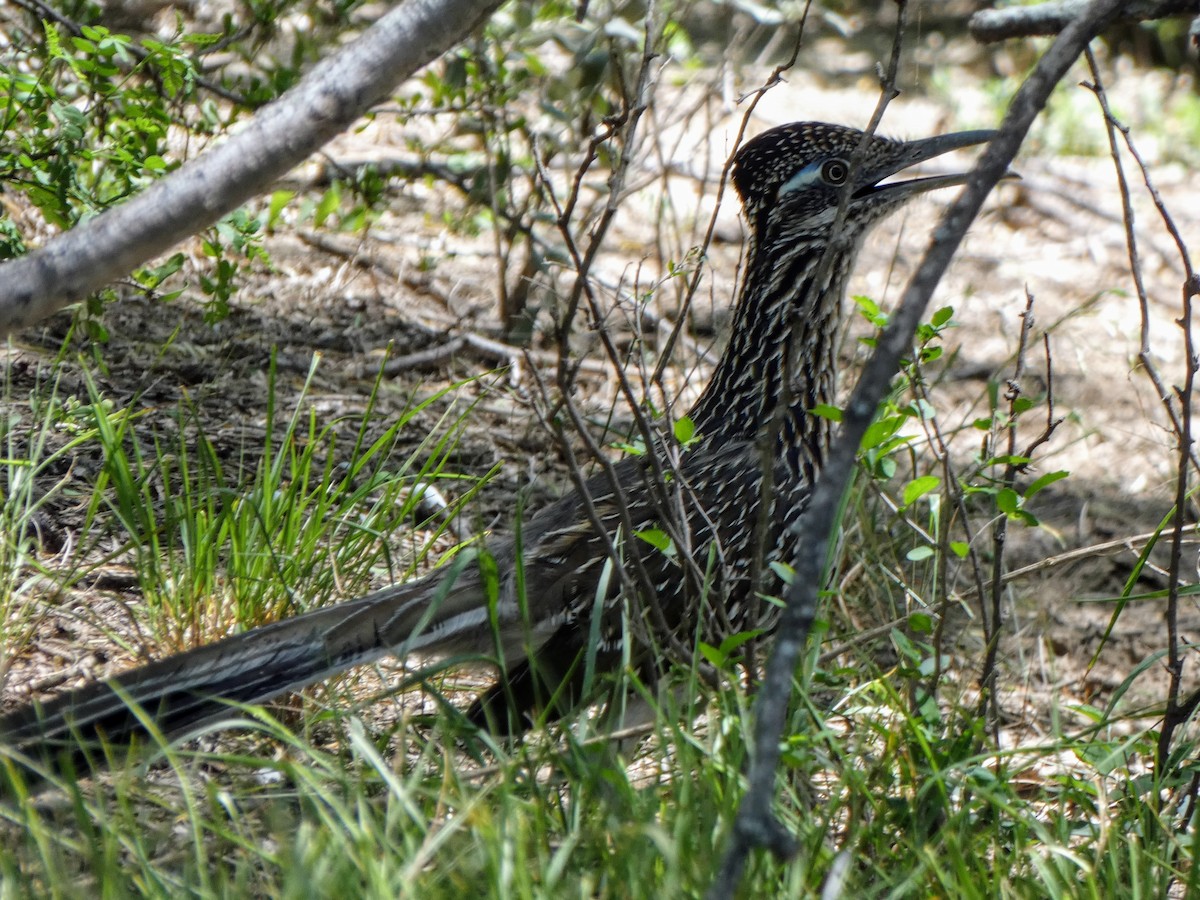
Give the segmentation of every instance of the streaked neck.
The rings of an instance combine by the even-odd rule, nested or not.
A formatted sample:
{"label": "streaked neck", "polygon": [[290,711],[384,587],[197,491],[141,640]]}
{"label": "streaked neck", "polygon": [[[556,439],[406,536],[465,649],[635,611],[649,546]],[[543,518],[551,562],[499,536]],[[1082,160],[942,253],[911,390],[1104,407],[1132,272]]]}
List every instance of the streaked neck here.
{"label": "streaked neck", "polygon": [[[760,252],[752,242],[743,286],[737,303],[729,342],[705,390],[688,413],[700,432],[713,441],[756,440],[763,429],[775,424],[776,411],[785,400],[788,408],[780,423],[779,448],[782,452],[804,443],[811,459],[822,455],[829,429],[825,420],[814,421],[807,411],[818,405],[832,402],[836,385],[835,348],[841,317],[841,299],[855,253],[843,252],[830,264],[822,285],[815,282],[824,244],[796,243],[782,251]],[[784,391],[784,369],[790,354],[792,359],[790,387]]]}

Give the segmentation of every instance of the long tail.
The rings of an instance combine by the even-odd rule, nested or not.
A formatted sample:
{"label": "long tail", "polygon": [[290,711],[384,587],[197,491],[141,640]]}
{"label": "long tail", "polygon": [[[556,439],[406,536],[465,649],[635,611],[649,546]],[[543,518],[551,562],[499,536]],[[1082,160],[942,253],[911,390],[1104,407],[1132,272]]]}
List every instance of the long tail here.
{"label": "long tail", "polygon": [[364,598],[322,608],[233,636],[64,693],[43,704],[35,702],[0,718],[0,746],[58,771],[87,771],[105,765],[103,749],[153,745],[146,723],[167,739],[178,738],[232,714],[231,704],[259,703],[392,653],[487,653],[496,646],[486,604],[482,602],[477,573],[458,566],[447,575],[439,574],[385,589]]}

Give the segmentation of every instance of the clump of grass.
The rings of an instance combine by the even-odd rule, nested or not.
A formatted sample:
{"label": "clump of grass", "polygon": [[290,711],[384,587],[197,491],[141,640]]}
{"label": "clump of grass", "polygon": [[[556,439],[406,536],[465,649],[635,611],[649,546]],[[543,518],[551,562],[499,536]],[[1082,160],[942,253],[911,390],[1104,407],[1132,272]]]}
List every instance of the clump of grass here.
{"label": "clump of grass", "polygon": [[[284,418],[280,416],[273,369],[268,380],[268,402],[259,446],[245,448],[231,461],[188,404],[180,404],[164,434],[134,411],[135,402],[117,409],[89,379],[89,402],[74,408],[103,463],[88,504],[85,531],[103,531],[116,522],[124,558],[131,564],[143,602],[138,610],[155,641],[169,646],[208,641],[232,628],[249,627],[303,609],[331,596],[364,593],[380,581],[403,580],[420,564],[458,511],[473,495],[479,484],[460,484],[455,504],[429,525],[421,544],[398,548],[395,535],[411,533],[425,490],[447,475],[443,467],[460,434],[469,406],[445,402],[460,385],[451,385],[411,404],[382,432],[374,426],[380,381],[376,383],[345,447],[346,419],[321,424],[307,400],[315,365]],[[442,405],[446,408],[435,428],[413,448],[404,451],[402,437],[414,421]]]}
{"label": "clump of grass", "polygon": [[[167,753],[168,764],[147,776],[122,772],[98,788],[66,785],[67,803],[5,805],[3,878],[17,893],[72,894],[91,882],[120,893],[314,895],[457,897],[468,891],[522,897],[631,897],[700,896],[708,885],[742,787],[748,697],[733,681],[694,709],[665,709],[630,758],[590,732],[585,719],[544,738],[504,747],[457,729],[452,716],[380,736],[345,712],[333,724],[339,743],[326,750],[260,711],[246,716],[252,734],[283,752]],[[1162,896],[1189,877],[1192,839],[1172,826],[1173,815],[1158,802],[1166,785],[1138,775],[1117,754],[1102,729],[1055,735],[1012,751],[977,750],[977,737],[950,723],[960,715],[916,714],[891,673],[845,689],[835,708],[802,704],[793,719],[778,808],[803,847],[795,861],[756,860],[747,883],[747,896],[816,896],[836,873],[841,895],[1007,897]],[[1125,741],[1130,761],[1150,735],[1145,732]]]}

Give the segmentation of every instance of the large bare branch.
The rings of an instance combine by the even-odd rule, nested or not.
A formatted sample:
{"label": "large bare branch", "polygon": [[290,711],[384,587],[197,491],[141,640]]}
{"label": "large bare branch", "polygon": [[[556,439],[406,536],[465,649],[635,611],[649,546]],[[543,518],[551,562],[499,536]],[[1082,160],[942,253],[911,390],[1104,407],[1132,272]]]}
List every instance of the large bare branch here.
{"label": "large bare branch", "polygon": [[861,441],[905,354],[911,353],[913,336],[931,296],[990,190],[1003,177],[1030,127],[1054,88],[1088,44],[1120,12],[1123,0],[1094,0],[1061,34],[1014,97],[998,133],[981,156],[961,194],[942,216],[929,246],[851,396],[808,507],[797,526],[799,550],[794,565],[795,573],[755,708],[756,722],[748,791],[740,807],[718,877],[709,893],[710,898],[733,896],[751,849],[762,847],[785,859],[796,851],[795,841],[772,811],[781,742],[794,675],[815,617],[822,573],[841,500],[850,481]]}
{"label": "large bare branch", "polygon": [[[1088,5],[1088,0],[1052,0],[1037,5],[981,10],[971,17],[968,27],[973,38],[983,44],[1017,37],[1048,36],[1058,34],[1072,21],[1079,17]],[[1128,0],[1110,23],[1131,23],[1189,14],[1195,16],[1200,12],[1200,4],[1195,0]]]}
{"label": "large bare branch", "polygon": [[0,267],[0,335],[38,321],[67,305],[79,301],[205,227],[254,196],[354,122],[402,81],[467,35],[499,6],[499,0],[408,0],[384,16],[355,41],[314,67],[298,85],[257,113],[240,131],[130,200],[56,238],[37,251]]}

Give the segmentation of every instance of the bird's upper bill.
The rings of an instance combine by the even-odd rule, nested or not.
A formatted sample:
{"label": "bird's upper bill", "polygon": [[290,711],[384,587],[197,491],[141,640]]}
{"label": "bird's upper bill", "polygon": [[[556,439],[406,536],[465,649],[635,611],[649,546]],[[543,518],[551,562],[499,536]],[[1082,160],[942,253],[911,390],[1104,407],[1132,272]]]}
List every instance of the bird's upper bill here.
{"label": "bird's upper bill", "polygon": [[901,156],[876,165],[866,162],[856,180],[861,186],[855,189],[851,196],[856,199],[879,193],[910,195],[949,186],[965,183],[969,174],[964,172],[928,176],[891,181],[885,180],[920,163],[955,150],[987,143],[996,135],[995,130],[973,130],[942,135],[903,143],[904,152]]}

